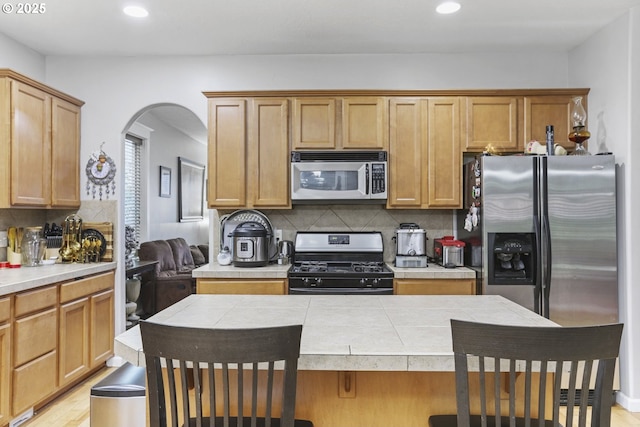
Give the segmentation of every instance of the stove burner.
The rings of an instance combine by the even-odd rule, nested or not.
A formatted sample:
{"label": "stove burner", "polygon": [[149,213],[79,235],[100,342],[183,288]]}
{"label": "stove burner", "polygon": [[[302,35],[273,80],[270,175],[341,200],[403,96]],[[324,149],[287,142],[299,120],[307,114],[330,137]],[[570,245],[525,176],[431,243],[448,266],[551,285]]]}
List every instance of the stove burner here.
{"label": "stove burner", "polygon": [[347,273],[351,274],[358,273],[378,273],[385,272],[386,270],[383,263],[379,262],[355,262],[335,263],[331,263],[319,261],[302,261],[294,266],[293,271],[297,272],[312,273]]}
{"label": "stove burner", "polygon": [[328,271],[328,265],[326,262],[310,261],[302,261],[299,266],[295,266],[295,271],[302,272],[324,272]]}
{"label": "stove burner", "polygon": [[375,273],[384,271],[384,267],[383,267],[382,263],[374,262],[355,262],[350,265],[354,272]]}

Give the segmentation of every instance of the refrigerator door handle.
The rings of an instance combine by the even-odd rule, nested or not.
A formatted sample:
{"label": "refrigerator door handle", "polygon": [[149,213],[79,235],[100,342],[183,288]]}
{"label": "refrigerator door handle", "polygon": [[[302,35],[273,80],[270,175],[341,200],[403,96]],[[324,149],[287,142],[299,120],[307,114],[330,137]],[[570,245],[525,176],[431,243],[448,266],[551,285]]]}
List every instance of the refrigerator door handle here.
{"label": "refrigerator door handle", "polygon": [[533,156],[533,203],[534,209],[533,216],[533,220],[535,235],[535,271],[534,304],[535,312],[541,315],[543,314],[542,310],[541,297],[543,287],[542,284],[543,276],[541,273],[542,253],[541,242],[542,230],[541,232],[540,210],[541,205],[540,196],[540,188],[541,184],[540,169],[539,163],[537,158]]}
{"label": "refrigerator door handle", "polygon": [[542,280],[542,292],[543,296],[542,309],[542,315],[547,318],[550,318],[549,300],[551,283],[552,263],[552,254],[551,235],[548,205],[548,170],[547,168],[548,160],[545,156],[542,160],[542,186],[541,197],[542,233],[541,250],[544,254],[544,258],[540,258],[544,261]]}

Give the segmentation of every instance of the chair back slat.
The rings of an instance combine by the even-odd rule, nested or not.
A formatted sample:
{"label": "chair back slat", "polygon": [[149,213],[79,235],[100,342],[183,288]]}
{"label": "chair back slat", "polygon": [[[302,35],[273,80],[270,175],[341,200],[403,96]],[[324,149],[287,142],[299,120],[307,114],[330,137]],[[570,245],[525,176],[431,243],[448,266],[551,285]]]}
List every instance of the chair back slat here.
{"label": "chair back slat", "polygon": [[[236,426],[294,427],[296,381],[302,325],[247,329],[216,329],[179,327],[141,321],[140,326],[147,369],[150,425],[161,427],[189,425],[198,427],[220,425],[225,427]],[[277,407],[280,418],[277,424],[272,419]]]}
{"label": "chair back slat", "polygon": [[[479,417],[479,424],[485,427],[489,424],[498,426],[553,427],[610,427],[613,381],[616,359],[618,355],[623,324],[616,324],[581,327],[532,327],[495,325],[455,320],[451,320],[456,376],[456,391],[458,410],[457,427],[469,427],[473,417]],[[560,411],[563,387],[568,379],[566,398],[566,413],[561,416]],[[595,381],[593,403],[588,402],[590,385]],[[493,412],[488,414],[488,408],[493,408]]]}

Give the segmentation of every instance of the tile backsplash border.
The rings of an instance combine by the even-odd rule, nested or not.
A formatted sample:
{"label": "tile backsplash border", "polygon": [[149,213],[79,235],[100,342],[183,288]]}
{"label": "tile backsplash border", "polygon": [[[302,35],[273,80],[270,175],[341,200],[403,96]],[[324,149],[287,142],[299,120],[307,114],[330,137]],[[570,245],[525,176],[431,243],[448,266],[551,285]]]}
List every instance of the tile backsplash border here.
{"label": "tile backsplash border", "polygon": [[[296,205],[290,210],[258,210],[267,216],[274,228],[283,230],[283,240],[294,240],[297,231],[382,231],[384,246],[384,261],[389,262],[394,262],[396,249],[393,239],[396,230],[401,223],[416,223],[427,231],[427,253],[431,255],[433,251],[433,240],[440,237],[453,234],[453,210],[392,210],[386,209],[381,205]],[[219,242],[219,218],[236,210],[214,210],[213,232],[215,243]],[[214,244],[214,257],[219,252],[218,244]]]}

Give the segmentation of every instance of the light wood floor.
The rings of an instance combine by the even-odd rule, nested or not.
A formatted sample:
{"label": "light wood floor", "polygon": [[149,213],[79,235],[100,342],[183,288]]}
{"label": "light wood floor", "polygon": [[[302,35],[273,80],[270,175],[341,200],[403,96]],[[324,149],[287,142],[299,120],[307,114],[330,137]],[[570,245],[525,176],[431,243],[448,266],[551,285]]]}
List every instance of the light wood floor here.
{"label": "light wood floor", "polygon": [[[60,398],[39,411],[34,418],[22,425],[25,427],[90,427],[90,393],[91,387],[114,370],[116,368],[105,368],[93,376],[84,383],[72,389]],[[640,427],[640,412],[632,413],[617,405],[613,407],[611,427]]]}

